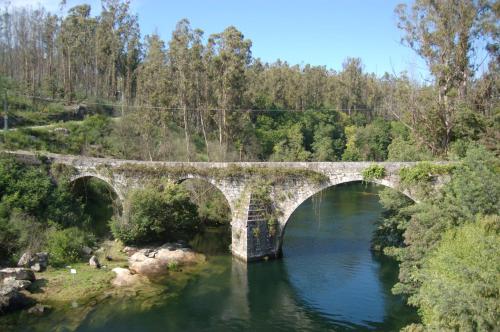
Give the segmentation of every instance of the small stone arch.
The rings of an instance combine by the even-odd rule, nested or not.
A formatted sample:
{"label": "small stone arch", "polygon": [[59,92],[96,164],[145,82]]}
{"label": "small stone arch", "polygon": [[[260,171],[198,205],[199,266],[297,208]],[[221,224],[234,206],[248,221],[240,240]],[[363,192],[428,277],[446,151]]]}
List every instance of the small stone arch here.
{"label": "small stone arch", "polygon": [[279,220],[280,227],[275,250],[278,256],[281,256],[283,240],[285,235],[286,227],[293,212],[305,202],[306,200],[323,191],[336,186],[349,183],[363,182],[363,181],[372,183],[393,189],[404,195],[416,203],[419,203],[416,199],[412,197],[410,193],[406,191],[402,191],[398,184],[390,180],[384,179],[377,179],[365,181],[361,175],[359,176],[354,176],[347,179],[345,178],[339,181],[331,181],[311,189],[307,194],[300,196],[293,200],[293,204],[288,205]]}
{"label": "small stone arch", "polygon": [[80,173],[70,178],[70,183],[72,183],[80,179],[87,178],[96,178],[106,183],[117,195],[123,207],[124,200],[125,202],[125,197],[122,191],[114,185],[112,180],[105,176],[95,173],[83,172],[85,173]]}
{"label": "small stone arch", "polygon": [[234,203],[227,193],[227,188],[222,184],[218,181],[215,181],[214,179],[201,176],[195,174],[191,174],[182,177],[175,180],[174,183],[179,184],[180,184],[187,180],[201,180],[207,183],[208,183],[214,187],[220,192],[221,192],[225,199],[230,209],[231,214],[233,213],[235,206],[234,208]]}

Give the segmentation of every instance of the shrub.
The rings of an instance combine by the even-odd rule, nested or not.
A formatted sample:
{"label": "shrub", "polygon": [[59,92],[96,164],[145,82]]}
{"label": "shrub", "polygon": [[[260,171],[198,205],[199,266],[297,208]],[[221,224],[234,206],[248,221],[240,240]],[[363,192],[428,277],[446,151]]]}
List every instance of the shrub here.
{"label": "shrub", "polygon": [[432,181],[434,177],[438,175],[449,174],[454,167],[450,165],[438,165],[432,164],[428,162],[421,162],[412,167],[404,167],[399,171],[400,179],[401,183],[407,186],[419,184],[428,183]]}
{"label": "shrub", "polygon": [[196,205],[191,202],[188,192],[180,186],[172,183],[168,183],[162,186],[157,187],[150,185],[145,188],[132,191],[130,201],[128,220],[122,222],[116,219],[112,221],[111,228],[114,236],[127,244],[140,244],[173,240],[184,239],[188,239],[194,235],[200,226]]}
{"label": "shrub", "polygon": [[83,246],[91,246],[95,244],[95,239],[91,233],[87,233],[80,229],[75,227],[66,228],[61,230],[54,227],[48,231],[47,237],[46,250],[49,252],[51,265],[55,266],[59,266],[70,263],[78,262],[82,257],[82,250]]}
{"label": "shrub", "polygon": [[373,164],[368,167],[362,171],[362,175],[364,180],[367,181],[384,178],[385,174],[385,168],[382,166],[375,164]]}
{"label": "shrub", "polygon": [[481,331],[493,331],[500,323],[498,295],[500,291],[500,276],[498,272],[499,264],[498,252],[500,251],[500,219],[497,215],[484,217],[475,222],[466,224],[458,228],[445,233],[442,240],[437,247],[425,260],[420,274],[423,282],[419,292],[412,299],[414,303],[419,305],[424,323],[432,330]]}

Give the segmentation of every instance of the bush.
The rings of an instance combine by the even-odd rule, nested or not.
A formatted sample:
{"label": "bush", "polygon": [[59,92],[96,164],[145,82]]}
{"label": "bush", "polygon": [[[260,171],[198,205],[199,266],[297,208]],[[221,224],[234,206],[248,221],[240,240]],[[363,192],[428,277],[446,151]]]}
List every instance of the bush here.
{"label": "bush", "polygon": [[500,248],[500,220],[498,216],[490,216],[479,219],[476,223],[469,223],[457,229],[446,232],[436,250],[425,260],[421,272],[422,286],[417,294],[413,299],[414,303],[420,305],[424,323],[433,330],[478,331],[492,331],[500,325],[500,306],[498,297],[500,292],[499,256]]}
{"label": "bush", "polygon": [[54,227],[48,231],[47,236],[46,250],[49,252],[51,265],[55,266],[59,266],[70,263],[75,263],[82,259],[82,248],[85,246],[92,246],[95,244],[95,240],[92,234],[83,231],[76,227],[72,227],[60,230]]}
{"label": "bush", "polygon": [[188,192],[180,186],[172,183],[168,183],[162,186],[157,187],[150,185],[143,189],[135,190],[131,192],[128,220],[122,222],[116,219],[112,221],[111,228],[114,236],[126,244],[139,244],[168,241],[183,239],[188,239],[194,235],[200,226],[196,205],[191,202]]}
{"label": "bush", "polygon": [[385,175],[385,168],[382,166],[375,164],[373,164],[368,167],[362,171],[362,175],[364,180],[367,181],[378,179],[382,179]]}

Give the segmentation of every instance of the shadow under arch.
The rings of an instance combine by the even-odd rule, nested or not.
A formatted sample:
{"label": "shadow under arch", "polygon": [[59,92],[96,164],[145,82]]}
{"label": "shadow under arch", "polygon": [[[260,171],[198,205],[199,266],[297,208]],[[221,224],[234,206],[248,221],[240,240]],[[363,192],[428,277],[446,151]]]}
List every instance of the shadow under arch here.
{"label": "shadow under arch", "polygon": [[406,197],[415,203],[418,203],[418,201],[412,197],[410,193],[405,191],[401,191],[396,184],[390,181],[382,179],[380,180],[370,180],[366,181],[361,178],[359,179],[352,179],[335,183],[327,183],[321,186],[308,195],[306,195],[297,200],[292,208],[288,209],[280,219],[280,231],[275,252],[278,253],[278,257],[282,257],[282,247],[287,226],[291,217],[296,210],[308,200],[332,188],[340,186],[358,183],[368,183],[391,189]]}
{"label": "shadow under arch", "polygon": [[233,209],[223,189],[215,181],[202,177],[190,176],[176,180],[175,183],[184,187],[190,194],[191,200],[198,208],[198,214],[202,225],[202,231],[194,236],[190,243],[195,250],[208,254],[214,255],[228,252],[231,242],[232,229],[231,225]]}
{"label": "shadow under arch", "polygon": [[84,210],[91,218],[91,223],[86,226],[90,227],[96,236],[101,237],[107,237],[111,232],[109,225],[109,221],[114,217],[122,218],[124,205],[123,197],[120,191],[113,186],[109,180],[102,176],[91,174],[84,174],[72,178],[69,183],[74,197],[81,199],[84,204]]}
{"label": "shadow under arch", "polygon": [[124,195],[120,189],[113,185],[113,181],[106,177],[99,174],[87,173],[83,173],[76,176],[75,176],[70,179],[70,184],[73,184],[78,181],[84,179],[90,179],[94,178],[99,180],[105,183],[108,187],[112,189],[115,194],[116,194],[120,201],[120,204],[123,205],[124,200],[125,196]]}

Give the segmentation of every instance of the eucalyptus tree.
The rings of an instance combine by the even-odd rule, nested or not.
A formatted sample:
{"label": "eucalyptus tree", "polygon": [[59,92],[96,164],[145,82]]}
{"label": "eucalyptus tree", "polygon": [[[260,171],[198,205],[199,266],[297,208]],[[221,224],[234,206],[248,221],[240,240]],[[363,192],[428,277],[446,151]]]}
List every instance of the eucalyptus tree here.
{"label": "eucalyptus tree", "polygon": [[[167,107],[170,101],[168,92],[169,86],[169,79],[167,65],[167,54],[163,40],[161,40],[158,34],[154,34],[145,38],[145,43],[146,47],[144,59],[138,68],[137,73],[137,88],[136,103],[139,107],[134,113],[132,119],[144,143],[147,156],[150,160],[156,159],[159,152],[155,147],[156,133],[159,129],[160,133],[159,135],[160,144],[164,145],[167,144],[168,129],[167,127],[170,120],[166,111],[161,107]],[[163,150],[161,145],[158,150]],[[142,108],[139,106],[146,106]]]}
{"label": "eucalyptus tree", "polygon": [[177,23],[176,28],[169,43],[168,53],[169,65],[174,91],[173,89],[175,103],[174,106],[182,109],[187,159],[190,160],[189,118],[193,118],[188,115],[188,110],[197,110],[199,105],[202,104],[200,98],[202,94],[199,93],[202,80],[201,76],[204,69],[202,60],[203,56],[203,47],[201,41],[203,32],[200,30],[193,30],[186,18]]}
{"label": "eucalyptus tree", "polygon": [[75,88],[75,84],[84,83],[86,92],[87,94],[89,86],[85,84],[86,82],[90,82],[89,74],[92,73],[90,60],[92,59],[91,53],[92,49],[87,46],[92,44],[95,28],[95,20],[90,17],[91,6],[85,4],[76,6],[70,9],[66,17],[61,24],[61,31],[59,40],[62,50],[64,71],[64,87],[65,95],[70,101],[74,96]]}
{"label": "eucalyptus tree", "polygon": [[[452,139],[452,133],[459,104],[464,102],[471,77],[473,77],[476,67],[473,58],[482,46],[485,37],[490,35],[492,26],[484,24],[490,23],[493,17],[498,18],[498,4],[491,0],[445,0],[441,1],[425,0],[416,0],[410,9],[406,4],[401,4],[395,9],[399,19],[398,27],[403,30],[405,34],[402,41],[424,59],[430,71],[434,78],[437,90],[437,117],[428,117],[425,113],[417,115],[419,124],[439,120],[441,135],[435,144],[439,150],[446,152]],[[494,36],[498,39],[498,23],[493,23]]]}
{"label": "eucalyptus tree", "polygon": [[251,60],[251,41],[244,38],[243,34],[233,26],[230,26],[221,33],[210,36],[208,43],[208,47],[214,51],[213,61],[215,76],[214,89],[220,111],[219,123],[219,143],[224,152],[226,151],[228,141],[239,131],[241,119],[239,116],[232,116],[232,110],[240,108],[243,104],[243,99],[246,86],[246,79],[245,72]]}

